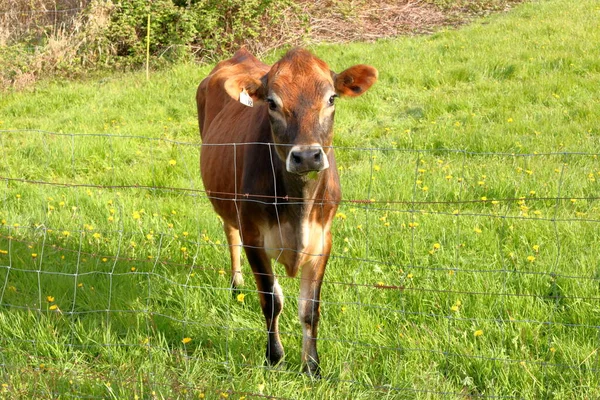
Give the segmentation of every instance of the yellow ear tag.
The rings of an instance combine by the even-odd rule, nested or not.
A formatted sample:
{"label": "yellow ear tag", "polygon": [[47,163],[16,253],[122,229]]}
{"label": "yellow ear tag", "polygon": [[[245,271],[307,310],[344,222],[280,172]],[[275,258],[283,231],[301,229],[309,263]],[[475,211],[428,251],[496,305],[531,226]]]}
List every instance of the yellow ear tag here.
{"label": "yellow ear tag", "polygon": [[246,106],[251,107],[253,107],[253,101],[249,94],[248,93],[245,88],[244,88],[240,94],[239,98],[239,102]]}

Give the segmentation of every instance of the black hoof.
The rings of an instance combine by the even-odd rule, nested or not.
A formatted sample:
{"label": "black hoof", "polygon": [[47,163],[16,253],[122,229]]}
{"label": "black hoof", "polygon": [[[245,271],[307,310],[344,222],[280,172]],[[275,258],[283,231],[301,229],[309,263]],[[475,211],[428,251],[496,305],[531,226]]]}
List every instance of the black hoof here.
{"label": "black hoof", "polygon": [[320,379],[322,377],[321,375],[321,371],[320,367],[318,363],[313,361],[309,361],[304,367],[304,371],[302,371],[312,378],[316,379]]}
{"label": "black hoof", "polygon": [[267,348],[265,359],[265,364],[271,366],[280,368],[285,364],[284,357],[284,351],[282,345],[274,345]]}

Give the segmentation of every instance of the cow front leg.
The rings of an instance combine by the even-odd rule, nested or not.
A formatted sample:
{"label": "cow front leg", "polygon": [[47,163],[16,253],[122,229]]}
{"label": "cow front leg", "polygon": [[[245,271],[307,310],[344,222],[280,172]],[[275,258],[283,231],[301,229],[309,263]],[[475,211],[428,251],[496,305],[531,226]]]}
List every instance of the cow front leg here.
{"label": "cow front leg", "polygon": [[271,365],[276,365],[281,362],[284,357],[284,350],[280,340],[278,323],[278,319],[284,304],[284,299],[282,291],[273,273],[270,260],[263,249],[252,246],[245,247],[247,257],[252,269],[256,282],[261,306],[266,323],[267,333],[266,361]]}
{"label": "cow front leg", "polygon": [[241,270],[241,252],[242,242],[238,228],[224,221],[223,227],[227,238],[230,253],[231,269],[231,286],[234,290],[239,288],[244,285],[244,281]]}
{"label": "cow front leg", "polygon": [[302,347],[302,355],[301,355],[304,371],[311,376],[320,377],[319,357],[317,351],[317,332],[320,315],[320,296],[323,277],[328,256],[322,256],[317,258],[316,262],[310,263],[304,266],[302,270],[298,307],[299,317],[303,332]]}

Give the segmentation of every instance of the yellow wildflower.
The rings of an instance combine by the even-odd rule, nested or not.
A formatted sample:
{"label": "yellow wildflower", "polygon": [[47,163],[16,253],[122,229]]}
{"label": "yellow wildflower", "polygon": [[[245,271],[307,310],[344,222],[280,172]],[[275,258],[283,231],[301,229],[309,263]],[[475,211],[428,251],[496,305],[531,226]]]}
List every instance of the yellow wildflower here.
{"label": "yellow wildflower", "polygon": [[182,339],[182,343],[186,344],[192,341],[193,340],[189,337],[186,337]]}

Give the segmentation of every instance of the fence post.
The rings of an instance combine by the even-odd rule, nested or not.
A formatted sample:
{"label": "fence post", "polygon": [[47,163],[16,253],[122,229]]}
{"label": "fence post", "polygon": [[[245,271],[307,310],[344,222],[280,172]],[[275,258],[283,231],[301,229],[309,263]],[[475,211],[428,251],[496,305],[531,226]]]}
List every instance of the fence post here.
{"label": "fence post", "polygon": [[147,26],[147,30],[146,51],[146,76],[148,82],[149,80],[149,63],[150,43],[150,9],[148,11]]}

